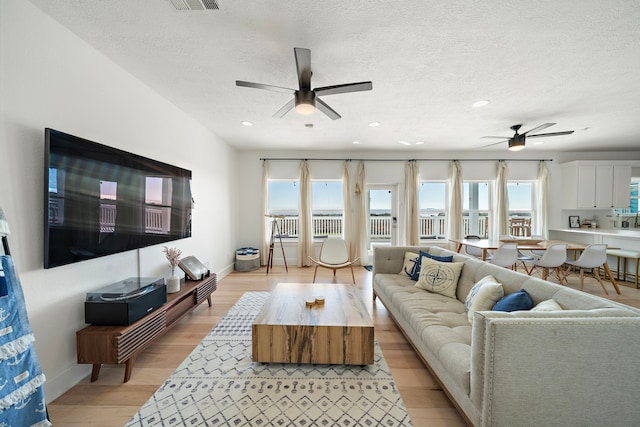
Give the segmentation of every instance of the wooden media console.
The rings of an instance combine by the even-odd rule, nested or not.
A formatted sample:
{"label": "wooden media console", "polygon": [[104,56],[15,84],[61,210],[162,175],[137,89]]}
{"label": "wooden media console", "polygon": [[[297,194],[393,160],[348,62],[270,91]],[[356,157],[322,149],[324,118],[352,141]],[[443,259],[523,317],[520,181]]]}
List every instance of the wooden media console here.
{"label": "wooden media console", "polygon": [[217,279],[214,272],[210,276],[198,281],[184,281],[179,292],[167,294],[167,301],[164,305],[148,315],[130,325],[124,326],[101,326],[93,325],[85,327],[76,333],[77,343],[77,360],[79,364],[92,364],[91,382],[97,381],[102,364],[125,364],[124,383],[130,379],[135,360],[138,355],[185,316],[190,313],[206,299],[211,308],[211,294],[217,289]]}

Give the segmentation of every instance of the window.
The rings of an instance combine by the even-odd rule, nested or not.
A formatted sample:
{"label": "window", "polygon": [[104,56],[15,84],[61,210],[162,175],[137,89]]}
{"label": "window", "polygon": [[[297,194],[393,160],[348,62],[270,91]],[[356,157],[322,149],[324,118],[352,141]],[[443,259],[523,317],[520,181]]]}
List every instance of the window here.
{"label": "window", "polygon": [[426,181],[420,183],[419,194],[419,217],[420,240],[440,239],[444,239],[446,231],[446,222],[447,202],[446,197],[447,185],[445,181]]}
{"label": "window", "polygon": [[297,180],[290,180],[286,181],[280,180],[269,180],[268,185],[268,214],[274,216],[280,216],[283,218],[277,219],[281,237],[298,237],[298,228],[299,206],[298,202],[299,198],[299,185]]}
{"label": "window", "polygon": [[314,237],[342,236],[343,232],[343,216],[344,210],[342,180],[338,181],[312,181],[312,199],[313,233]]}
{"label": "window", "polygon": [[[312,181],[312,228],[314,237],[342,236],[343,230],[343,214],[342,181],[337,179],[332,181]],[[269,180],[268,185],[268,215],[279,216],[278,221],[281,238],[290,237],[297,238],[299,234],[299,180]]]}
{"label": "window", "polygon": [[533,198],[534,192],[534,181],[509,181],[507,185],[509,205],[509,233],[513,236],[531,236],[532,223],[533,219],[533,211],[534,202]]}
{"label": "window", "polygon": [[488,237],[490,214],[489,206],[491,206],[490,193],[490,182],[479,182],[465,181],[463,185],[463,235],[476,235],[482,237]]}

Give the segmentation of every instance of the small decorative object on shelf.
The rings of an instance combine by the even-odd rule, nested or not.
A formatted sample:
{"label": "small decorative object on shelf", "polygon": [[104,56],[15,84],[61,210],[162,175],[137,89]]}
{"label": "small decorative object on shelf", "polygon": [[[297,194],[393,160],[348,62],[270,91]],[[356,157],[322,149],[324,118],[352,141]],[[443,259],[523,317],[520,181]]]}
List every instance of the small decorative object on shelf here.
{"label": "small decorative object on shelf", "polygon": [[175,269],[179,263],[179,258],[182,253],[180,249],[176,248],[168,248],[167,246],[163,246],[163,252],[168,260],[171,267],[171,276],[166,279],[167,293],[174,293],[180,291],[180,281],[179,277],[175,275]]}
{"label": "small decorative object on shelf", "polygon": [[580,217],[578,216],[569,216],[569,222],[570,228],[580,228]]}

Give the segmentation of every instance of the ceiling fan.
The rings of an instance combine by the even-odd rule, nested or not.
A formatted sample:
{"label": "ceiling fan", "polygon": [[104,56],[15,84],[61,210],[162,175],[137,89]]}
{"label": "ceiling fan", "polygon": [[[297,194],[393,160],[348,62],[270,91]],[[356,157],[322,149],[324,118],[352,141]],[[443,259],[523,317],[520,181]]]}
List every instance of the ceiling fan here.
{"label": "ceiling fan", "polygon": [[494,136],[485,136],[482,138],[499,138],[501,141],[484,146],[487,147],[495,145],[505,142],[508,142],[508,149],[512,151],[519,151],[525,147],[525,142],[527,138],[534,138],[567,135],[571,134],[575,131],[565,131],[549,133],[532,134],[530,133],[540,131],[556,124],[557,123],[545,123],[521,134],[517,133],[522,126],[521,124],[514,125],[509,128],[515,132],[514,137]]}
{"label": "ceiling fan", "polygon": [[294,97],[274,114],[272,117],[281,118],[293,108],[300,114],[307,115],[313,113],[316,108],[333,120],[341,118],[341,116],[317,96],[321,96],[352,92],[372,90],[372,81],[334,85],[311,89],[311,79],[312,75],[310,50],[303,48],[294,48],[298,79],[299,86],[298,90],[283,87],[237,80],[236,83],[237,86],[261,89],[292,94]]}

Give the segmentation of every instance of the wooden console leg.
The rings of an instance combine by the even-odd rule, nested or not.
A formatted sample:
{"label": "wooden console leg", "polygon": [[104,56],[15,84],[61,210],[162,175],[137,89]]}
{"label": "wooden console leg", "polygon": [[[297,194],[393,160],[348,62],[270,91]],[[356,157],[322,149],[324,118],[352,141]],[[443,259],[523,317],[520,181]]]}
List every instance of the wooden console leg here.
{"label": "wooden console leg", "polygon": [[209,293],[209,296],[207,298],[208,306],[211,307],[212,307],[211,293],[210,295]]}
{"label": "wooden console leg", "polygon": [[135,356],[133,357],[132,357],[126,361],[125,366],[124,383],[128,382],[130,380],[135,360]]}
{"label": "wooden console leg", "polygon": [[93,364],[92,369],[90,382],[94,382],[98,379],[100,370],[102,365],[100,364]]}

